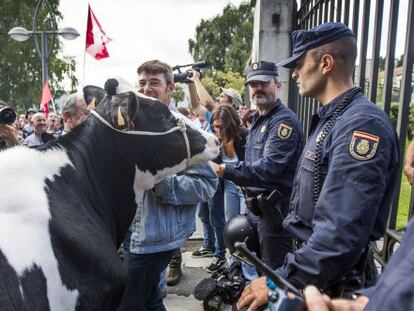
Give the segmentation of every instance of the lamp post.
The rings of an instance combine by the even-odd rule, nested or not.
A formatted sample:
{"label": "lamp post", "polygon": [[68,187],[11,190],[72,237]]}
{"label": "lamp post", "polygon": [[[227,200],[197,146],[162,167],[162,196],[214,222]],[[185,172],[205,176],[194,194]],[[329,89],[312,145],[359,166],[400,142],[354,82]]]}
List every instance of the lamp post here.
{"label": "lamp post", "polygon": [[[32,31],[28,31],[28,30],[22,27],[15,27],[11,29],[7,34],[13,39],[20,42],[28,40],[31,37],[33,37],[37,53],[40,57],[42,66],[42,87],[48,79],[48,61],[52,51],[55,41],[57,34],[68,40],[72,40],[76,39],[79,35],[78,31],[71,27],[66,27],[61,29],[57,29],[56,20],[51,7],[48,0],[39,0],[36,5],[35,13],[33,19],[33,24]],[[51,19],[52,29],[50,30],[37,30],[37,23],[39,10],[43,1],[46,5]],[[47,43],[47,35],[51,35],[52,41],[48,50]],[[41,38],[41,45],[40,47],[36,36],[40,34]]]}

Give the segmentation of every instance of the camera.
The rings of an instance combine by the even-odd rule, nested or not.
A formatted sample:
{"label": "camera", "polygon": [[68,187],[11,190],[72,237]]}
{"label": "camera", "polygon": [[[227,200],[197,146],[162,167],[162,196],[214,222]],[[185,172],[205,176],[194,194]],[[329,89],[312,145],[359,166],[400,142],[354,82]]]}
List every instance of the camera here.
{"label": "camera", "polygon": [[178,65],[173,67],[172,70],[176,70],[178,71],[174,76],[174,82],[177,83],[187,83],[189,82],[188,78],[190,73],[189,74],[188,70],[185,72],[181,72],[180,68],[187,67],[191,67],[191,69],[195,70],[201,73],[201,69],[207,67],[208,65],[205,61],[201,61],[195,63],[183,65]]}
{"label": "camera", "polygon": [[4,124],[11,125],[15,122],[16,118],[16,114],[14,110],[11,108],[5,105],[1,105],[0,103],[0,124]]}
{"label": "camera", "polygon": [[207,311],[211,311],[222,310],[223,305],[234,305],[240,296],[246,284],[243,274],[241,265],[241,261],[236,259],[229,267],[224,268],[213,274],[211,278],[204,279],[198,283],[194,290],[194,295],[196,299],[203,301],[203,308]]}

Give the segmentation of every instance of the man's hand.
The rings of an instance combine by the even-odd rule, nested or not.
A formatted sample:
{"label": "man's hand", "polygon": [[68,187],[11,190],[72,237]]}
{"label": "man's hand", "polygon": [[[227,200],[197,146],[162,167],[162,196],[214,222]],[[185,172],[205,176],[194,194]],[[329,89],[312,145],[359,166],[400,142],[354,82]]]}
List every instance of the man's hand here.
{"label": "man's hand", "polygon": [[5,141],[8,147],[15,146],[13,145],[18,145],[17,132],[15,128],[13,126],[5,124],[0,124],[0,137],[2,137]]}
{"label": "man's hand", "polygon": [[270,290],[267,286],[265,277],[261,277],[253,281],[253,282],[246,286],[241,296],[238,301],[237,306],[239,310],[245,306],[249,306],[247,311],[251,311],[256,310],[261,306],[267,304],[269,300],[268,298],[268,294]]}
{"label": "man's hand", "polygon": [[414,139],[409,145],[406,152],[405,159],[404,172],[410,184],[413,184],[414,166]]}
{"label": "man's hand", "polygon": [[217,164],[213,162],[211,162],[214,170],[215,170],[216,174],[220,177],[223,177],[224,176],[224,172],[225,168],[224,164]]}
{"label": "man's hand", "polygon": [[306,305],[308,311],[359,311],[364,309],[369,300],[366,296],[361,296],[354,300],[349,300],[341,299],[331,300],[327,295],[322,295],[316,287],[312,286],[305,287],[304,293]]}
{"label": "man's hand", "polygon": [[192,82],[194,82],[196,80],[200,80],[200,73],[197,71],[193,69],[190,69],[186,72],[188,72],[187,77],[187,79],[191,81]]}

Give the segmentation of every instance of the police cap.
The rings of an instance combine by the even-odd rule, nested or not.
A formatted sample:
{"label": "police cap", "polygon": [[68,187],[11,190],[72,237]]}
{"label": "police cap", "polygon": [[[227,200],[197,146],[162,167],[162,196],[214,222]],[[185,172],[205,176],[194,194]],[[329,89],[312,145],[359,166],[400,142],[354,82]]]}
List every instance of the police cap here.
{"label": "police cap", "polygon": [[246,72],[246,80],[245,85],[249,83],[251,81],[258,81],[267,82],[271,80],[275,77],[278,76],[278,72],[276,64],[272,62],[262,61],[258,61],[260,62],[255,62],[249,65],[249,66]]}
{"label": "police cap", "polygon": [[352,30],[342,23],[337,23],[331,22],[322,24],[312,29],[308,30],[297,30],[292,33],[293,47],[293,55],[289,58],[278,63],[277,66],[288,68],[294,68],[299,58],[304,55],[307,51],[337,40],[342,37],[349,36],[354,36]]}

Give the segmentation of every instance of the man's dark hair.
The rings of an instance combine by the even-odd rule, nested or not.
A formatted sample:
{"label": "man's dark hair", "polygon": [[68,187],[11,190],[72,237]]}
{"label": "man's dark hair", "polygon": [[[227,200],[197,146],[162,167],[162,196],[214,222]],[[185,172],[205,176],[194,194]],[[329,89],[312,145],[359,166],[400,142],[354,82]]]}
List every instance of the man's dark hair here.
{"label": "man's dark hair", "polygon": [[171,66],[165,63],[158,60],[151,60],[144,63],[138,67],[137,72],[139,76],[143,72],[155,75],[158,74],[164,74],[165,79],[167,83],[168,84],[173,82],[173,74]]}
{"label": "man's dark hair", "polygon": [[355,37],[351,36],[347,36],[339,39],[335,41],[314,49],[310,52],[315,62],[319,62],[324,54],[330,54],[334,58],[338,65],[338,69],[344,74],[348,76],[353,74],[355,68],[355,64],[357,55],[357,45]]}
{"label": "man's dark hair", "polygon": [[214,121],[219,119],[223,121],[224,128],[223,129],[226,141],[228,141],[240,133],[241,121],[236,111],[232,106],[226,105],[220,105],[212,112],[211,123],[212,125]]}

